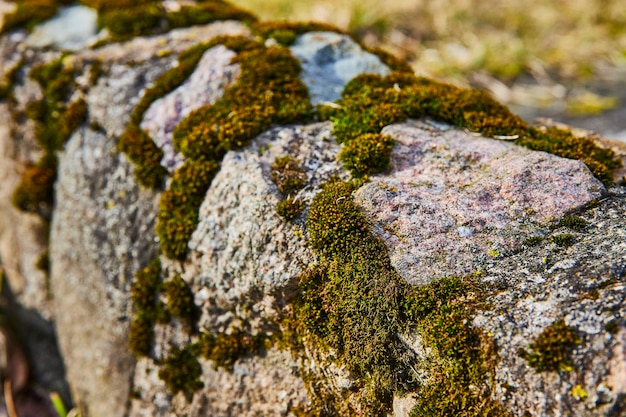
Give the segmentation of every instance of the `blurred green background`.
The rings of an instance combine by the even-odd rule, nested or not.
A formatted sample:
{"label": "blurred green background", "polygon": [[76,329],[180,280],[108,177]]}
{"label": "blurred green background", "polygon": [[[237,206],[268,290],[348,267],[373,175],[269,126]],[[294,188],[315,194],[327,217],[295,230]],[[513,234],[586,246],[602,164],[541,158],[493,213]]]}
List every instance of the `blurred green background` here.
{"label": "blurred green background", "polygon": [[626,0],[391,0],[385,1],[359,0],[295,2],[287,0],[231,0],[235,4],[249,10],[265,20],[319,21],[333,24],[350,32],[368,45],[379,46],[407,60],[417,73],[458,84],[487,90],[527,118],[541,114],[584,124],[590,117],[618,108],[626,99]]}

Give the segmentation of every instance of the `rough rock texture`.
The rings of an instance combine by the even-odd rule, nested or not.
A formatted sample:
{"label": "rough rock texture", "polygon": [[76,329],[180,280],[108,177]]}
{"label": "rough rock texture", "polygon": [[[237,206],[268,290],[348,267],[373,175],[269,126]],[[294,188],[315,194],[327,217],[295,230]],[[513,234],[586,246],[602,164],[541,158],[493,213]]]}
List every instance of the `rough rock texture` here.
{"label": "rough rock texture", "polygon": [[144,116],[141,126],[152,138],[157,146],[163,150],[164,156],[161,163],[172,173],[183,163],[184,157],[175,150],[172,144],[173,130],[180,121],[194,110],[206,105],[215,103],[223,94],[224,90],[236,81],[240,73],[240,65],[230,63],[236,54],[222,46],[217,46],[206,51],[197,66],[195,71],[184,84],[162,98],[157,100],[149,107]]}
{"label": "rough rock texture", "polygon": [[[479,313],[473,323],[489,332],[497,343],[500,360],[496,373],[499,399],[517,416],[527,411],[532,415],[616,416],[625,413],[624,400],[626,393],[625,331],[621,323],[626,312],[623,279],[626,273],[626,233],[623,220],[626,213],[626,194],[623,187],[610,189],[611,195],[599,206],[580,214],[589,224],[584,230],[575,234],[576,242],[568,248],[559,247],[547,239],[541,244],[499,262],[487,270],[486,281],[503,283],[506,289],[492,298],[493,308]],[[573,372],[537,372],[528,366],[517,350],[528,348],[527,344],[552,323],[559,319],[576,329],[582,338],[582,344],[573,351]],[[585,400],[576,399],[572,391],[579,384],[589,396]],[[609,332],[607,324],[613,321],[620,324],[614,333]],[[558,228],[553,235],[568,231]]]}
{"label": "rough rock texture", "polygon": [[201,380],[205,387],[195,395],[189,404],[181,393],[172,399],[162,382],[157,375],[157,368],[151,360],[143,359],[139,361],[136,368],[135,389],[142,393],[142,400],[133,400],[129,416],[146,417],[176,413],[185,413],[190,416],[210,416],[221,417],[234,416],[251,417],[260,415],[275,416],[295,415],[291,412],[294,408],[305,406],[308,402],[307,391],[299,372],[299,365],[287,351],[272,349],[261,357],[244,358],[236,363],[231,371],[215,369],[210,361],[201,360],[203,371]]}
{"label": "rough rock texture", "polygon": [[[620,185],[606,190],[581,163],[523,149],[510,143],[469,135],[460,129],[426,120],[390,125],[382,131],[396,140],[390,172],[374,176],[353,195],[375,233],[386,243],[394,267],[406,281],[417,286],[443,275],[474,273],[497,289],[471,323],[496,342],[498,353],[493,391],[512,416],[618,416],[626,409],[626,332],[624,328],[625,225],[626,193]],[[133,314],[130,291],[134,273],[159,253],[154,228],[160,191],[145,190],[135,182],[132,165],[115,145],[143,91],[176,63],[176,56],[187,47],[220,34],[248,34],[248,29],[238,22],[222,22],[76,53],[67,60],[80,69],[75,96],[84,96],[89,112],[86,122],[75,131],[60,153],[50,238],[50,277],[32,266],[45,248],[41,220],[18,212],[8,202],[26,164],[36,162],[41,154],[34,138],[34,124],[22,117],[29,103],[41,98],[41,90],[26,74],[34,64],[59,57],[58,51],[32,51],[12,37],[0,38],[0,71],[25,57],[24,68],[12,89],[13,100],[0,102],[0,261],[18,303],[46,318],[44,331],[56,329],[74,399],[84,416],[295,416],[307,412],[311,373],[336,396],[350,397],[355,381],[340,364],[332,363],[333,352],[292,351],[279,343],[236,359],[229,370],[201,357],[203,387],[193,393],[170,393],[158,374],[171,348],[187,346],[200,338],[175,319],[155,325],[155,342],[148,358],[134,359],[128,348],[129,329]],[[189,241],[187,258],[181,262],[161,258],[163,279],[167,282],[179,274],[192,291],[195,305],[200,309],[197,332],[223,335],[241,328],[252,335],[277,333],[276,319],[291,300],[301,272],[320,261],[309,246],[306,220],[310,204],[330,177],[350,178],[337,157],[341,149],[332,136],[332,122],[311,122],[307,124],[274,127],[253,139],[249,145],[227,153],[199,209],[199,222]],[[218,46],[208,51],[189,81],[151,106],[142,125],[166,152],[165,165],[173,171],[179,162],[171,147],[171,133],[177,122],[196,107],[216,101],[238,75],[238,67],[230,64],[231,52]],[[311,33],[300,36],[291,50],[300,60],[313,103],[336,100],[347,81],[361,72],[387,73],[387,67],[348,38],[334,33]],[[520,353],[549,326],[560,318],[575,329],[583,342],[572,350],[571,371],[537,372]],[[293,198],[303,203],[303,211],[290,223],[276,213],[277,203],[286,198],[272,180],[272,163],[286,154],[296,160],[306,184]],[[420,395],[416,392],[395,396],[390,414],[407,417]],[[400,337],[426,364],[417,376],[429,379],[428,352],[413,334]],[[556,226],[560,217],[573,210],[588,222],[574,230]],[[103,75],[91,86],[87,69],[96,60],[102,60]],[[569,234],[569,248],[554,237]],[[535,247],[522,243],[535,236]],[[597,198],[594,207],[584,205]]]}
{"label": "rough rock texture", "polygon": [[154,194],[140,189],[133,179],[131,164],[116,152],[114,143],[105,136],[89,129],[79,129],[69,142],[61,159],[57,192],[57,203],[51,233],[51,240],[56,243],[50,247],[50,255],[52,260],[51,280],[60,345],[68,364],[68,378],[71,382],[75,401],[83,406],[91,416],[124,415],[130,391],[134,359],[127,347],[127,332],[131,310],[128,295],[133,272],[145,264],[155,253],[154,237],[155,203]]}
{"label": "rough rock texture", "polygon": [[303,69],[302,78],[308,88],[312,103],[317,104],[323,102],[332,102],[340,98],[342,90],[346,83],[356,76],[363,73],[375,73],[383,75],[389,74],[389,68],[375,55],[365,52],[361,47],[348,37],[340,34],[329,32],[311,32],[300,36],[291,48],[291,52],[300,60]]}
{"label": "rough rock texture", "polygon": [[355,193],[355,200],[374,222],[373,231],[380,236],[389,248],[392,265],[410,283],[426,283],[435,278],[448,275],[465,275],[485,268],[492,259],[519,249],[525,239],[534,236],[543,236],[548,223],[602,195],[606,190],[582,162],[560,158],[546,153],[531,151],[507,142],[475,137],[462,131],[440,124],[418,122],[388,126],[382,131],[396,140],[391,159],[394,168],[389,175],[379,175]]}

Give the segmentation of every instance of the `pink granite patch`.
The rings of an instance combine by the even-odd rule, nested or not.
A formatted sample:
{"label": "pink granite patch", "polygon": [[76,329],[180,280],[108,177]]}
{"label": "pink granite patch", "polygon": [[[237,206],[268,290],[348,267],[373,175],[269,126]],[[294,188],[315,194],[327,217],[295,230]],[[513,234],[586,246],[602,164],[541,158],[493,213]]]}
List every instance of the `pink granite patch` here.
{"label": "pink granite patch", "polygon": [[602,195],[606,190],[582,162],[562,158],[542,152],[531,151],[508,142],[472,136],[460,130],[411,121],[386,127],[382,133],[395,137],[396,143],[392,156],[393,171],[389,174],[376,176],[355,194],[355,200],[372,222],[374,230],[388,245],[393,265],[410,283],[425,283],[440,276],[473,273],[499,257],[519,249],[525,238],[545,234],[550,222]]}
{"label": "pink granite patch", "polygon": [[236,81],[240,74],[240,65],[231,63],[232,59],[236,54],[223,46],[219,45],[205,52],[192,75],[179,87],[165,96],[153,102],[145,114],[141,126],[164,152],[164,156],[161,164],[172,173],[177,167],[181,165],[184,159],[174,148],[172,144],[173,132],[177,124],[194,110],[209,104],[213,104],[223,96],[224,91]]}

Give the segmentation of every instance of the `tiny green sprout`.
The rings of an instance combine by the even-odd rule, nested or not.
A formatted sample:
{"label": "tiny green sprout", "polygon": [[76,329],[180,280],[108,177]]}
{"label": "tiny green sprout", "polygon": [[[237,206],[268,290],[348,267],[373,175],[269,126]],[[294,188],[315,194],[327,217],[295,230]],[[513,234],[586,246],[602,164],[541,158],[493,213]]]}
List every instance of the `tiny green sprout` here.
{"label": "tiny green sprout", "polygon": [[53,405],[59,416],[60,417],[66,417],[67,415],[67,411],[61,398],[59,394],[53,391],[50,395],[50,399]]}

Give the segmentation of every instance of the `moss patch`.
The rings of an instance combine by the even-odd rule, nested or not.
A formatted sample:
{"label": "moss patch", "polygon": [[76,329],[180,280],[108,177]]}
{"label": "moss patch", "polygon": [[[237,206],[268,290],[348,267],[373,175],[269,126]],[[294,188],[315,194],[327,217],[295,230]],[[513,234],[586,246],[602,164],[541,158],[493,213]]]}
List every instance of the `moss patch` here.
{"label": "moss patch", "polygon": [[183,279],[177,273],[172,279],[164,283],[163,287],[163,291],[167,298],[167,309],[172,316],[179,318],[188,331],[194,332],[196,322],[199,316],[199,312],[194,302],[194,297],[192,291]]}
{"label": "moss patch", "polygon": [[559,234],[552,237],[552,241],[558,246],[563,247],[568,247],[574,244],[575,240],[575,238],[572,234],[568,233],[563,233],[565,234]]}
{"label": "moss patch", "polygon": [[[187,242],[197,223],[197,212],[213,177],[205,176],[201,182],[194,173],[197,166],[211,166],[217,169],[222,158],[227,151],[246,145],[251,139],[269,128],[273,124],[292,123],[309,119],[311,111],[307,89],[298,77],[301,67],[286,49],[274,47],[267,48],[262,44],[244,37],[224,37],[214,40],[213,44],[221,44],[238,53],[232,62],[241,64],[241,75],[239,80],[225,92],[223,97],[214,104],[197,109],[179,123],[174,132],[174,147],[188,158],[185,166],[177,171],[169,189],[165,191],[161,200],[157,228],[164,254],[173,259],[182,259],[186,256]],[[188,192],[189,184],[193,184],[193,196]]]}
{"label": "moss patch", "polygon": [[129,331],[129,346],[132,352],[138,356],[149,356],[152,349],[154,337],[154,324],[157,322],[163,322],[168,319],[166,310],[162,302],[159,301],[159,293],[162,287],[161,266],[159,259],[156,258],[151,261],[149,265],[136,273],[135,280],[131,287],[131,298],[134,306],[135,312]]}
{"label": "moss patch", "polygon": [[557,227],[565,227],[573,230],[579,232],[583,231],[587,226],[588,224],[586,220],[578,216],[569,215],[562,218],[557,225]]}
{"label": "moss patch", "polygon": [[[338,363],[344,365],[358,384],[350,391],[357,392],[359,407],[365,415],[385,415],[389,412],[394,394],[418,390],[420,402],[412,412],[413,416],[461,415],[466,416],[506,415],[502,406],[489,400],[489,375],[493,375],[495,351],[492,343],[478,330],[469,325],[473,311],[479,304],[477,294],[487,294],[487,289],[472,278],[445,278],[419,288],[409,286],[392,267],[384,244],[369,232],[365,218],[352,199],[353,184],[337,181],[328,183],[314,199],[310,211],[308,223],[311,244],[321,257],[320,265],[303,273],[300,282],[300,295],[293,304],[293,316],[286,321],[291,344],[303,343],[335,357]],[[415,383],[411,369],[416,359],[397,335],[416,331],[441,360],[431,371],[432,383],[419,388]],[[333,401],[333,410],[346,410],[345,398],[327,398],[314,386],[310,388],[322,398],[312,415],[324,415],[324,401]]]}
{"label": "moss patch", "polygon": [[34,67],[29,75],[40,84],[43,94],[43,99],[30,104],[26,110],[26,115],[35,122],[35,136],[38,143],[44,151],[43,156],[35,165],[27,168],[20,183],[13,194],[13,202],[16,207],[24,211],[37,213],[46,219],[49,218],[53,203],[53,185],[56,178],[57,161],[56,152],[60,150],[69,138],[72,132],[84,122],[87,116],[87,105],[83,99],[78,99],[67,104],[74,86],[74,79],[78,70],[67,64],[62,57],[52,62]]}
{"label": "moss patch", "polygon": [[528,346],[530,351],[523,350],[519,353],[527,360],[528,365],[540,372],[545,371],[571,371],[573,365],[571,359],[571,353],[575,346],[579,345],[583,342],[573,327],[566,325],[564,320],[560,319],[549,326]]}
{"label": "moss patch", "polygon": [[[82,0],[78,2],[98,11],[98,28],[107,28],[111,36],[111,41],[122,41],[138,36],[154,35],[164,33],[173,29],[224,20],[236,20],[248,23],[256,21],[256,17],[250,13],[221,0],[208,0],[200,1],[195,4],[183,4],[176,10],[168,11],[162,4],[161,0],[115,0],[111,1],[93,0]],[[57,12],[60,6],[72,4],[71,0],[21,0],[15,1],[17,8],[13,13],[6,15],[2,31],[5,32],[22,27],[30,30],[38,24],[53,17]]]}
{"label": "moss patch", "polygon": [[[517,137],[515,143],[528,148],[548,152],[562,157],[582,160],[599,180],[607,184],[611,182],[614,170],[622,165],[611,150],[598,147],[591,139],[575,138],[569,131],[553,128],[545,129],[527,126],[520,118],[514,115],[505,107],[483,92],[465,89],[404,73],[396,72],[385,77],[369,74],[357,76],[346,85],[337,108],[323,108],[322,114],[333,121],[335,137],[350,151],[350,157],[344,159],[354,171],[354,160],[367,160],[369,151],[374,146],[384,146],[382,135],[377,141],[366,134],[378,134],[384,126],[411,118],[429,117],[456,125],[489,137]],[[390,152],[383,152],[374,159],[378,166],[387,166]],[[367,138],[368,145],[359,145],[360,139]]]}
{"label": "moss patch", "polygon": [[265,350],[271,346],[271,338],[264,334],[252,335],[240,329],[236,329],[227,334],[221,334],[215,335],[207,333],[202,333],[198,342],[194,345],[192,349],[195,353],[213,361],[215,366],[224,368],[230,370],[235,361],[245,356],[256,355]]}
{"label": "moss patch", "polygon": [[195,355],[189,349],[181,349],[177,347],[172,347],[167,357],[162,361],[161,368],[158,373],[159,378],[164,381],[167,388],[170,392],[174,394],[182,391],[188,395],[205,386],[200,380],[202,373],[202,368]]}
{"label": "moss patch", "polygon": [[282,200],[278,202],[276,210],[278,214],[286,220],[291,221],[298,217],[304,208],[303,202],[293,196],[306,185],[307,180],[306,175],[300,167],[298,161],[287,155],[282,157],[277,158],[271,166],[270,178],[276,184],[278,189],[283,196]]}

